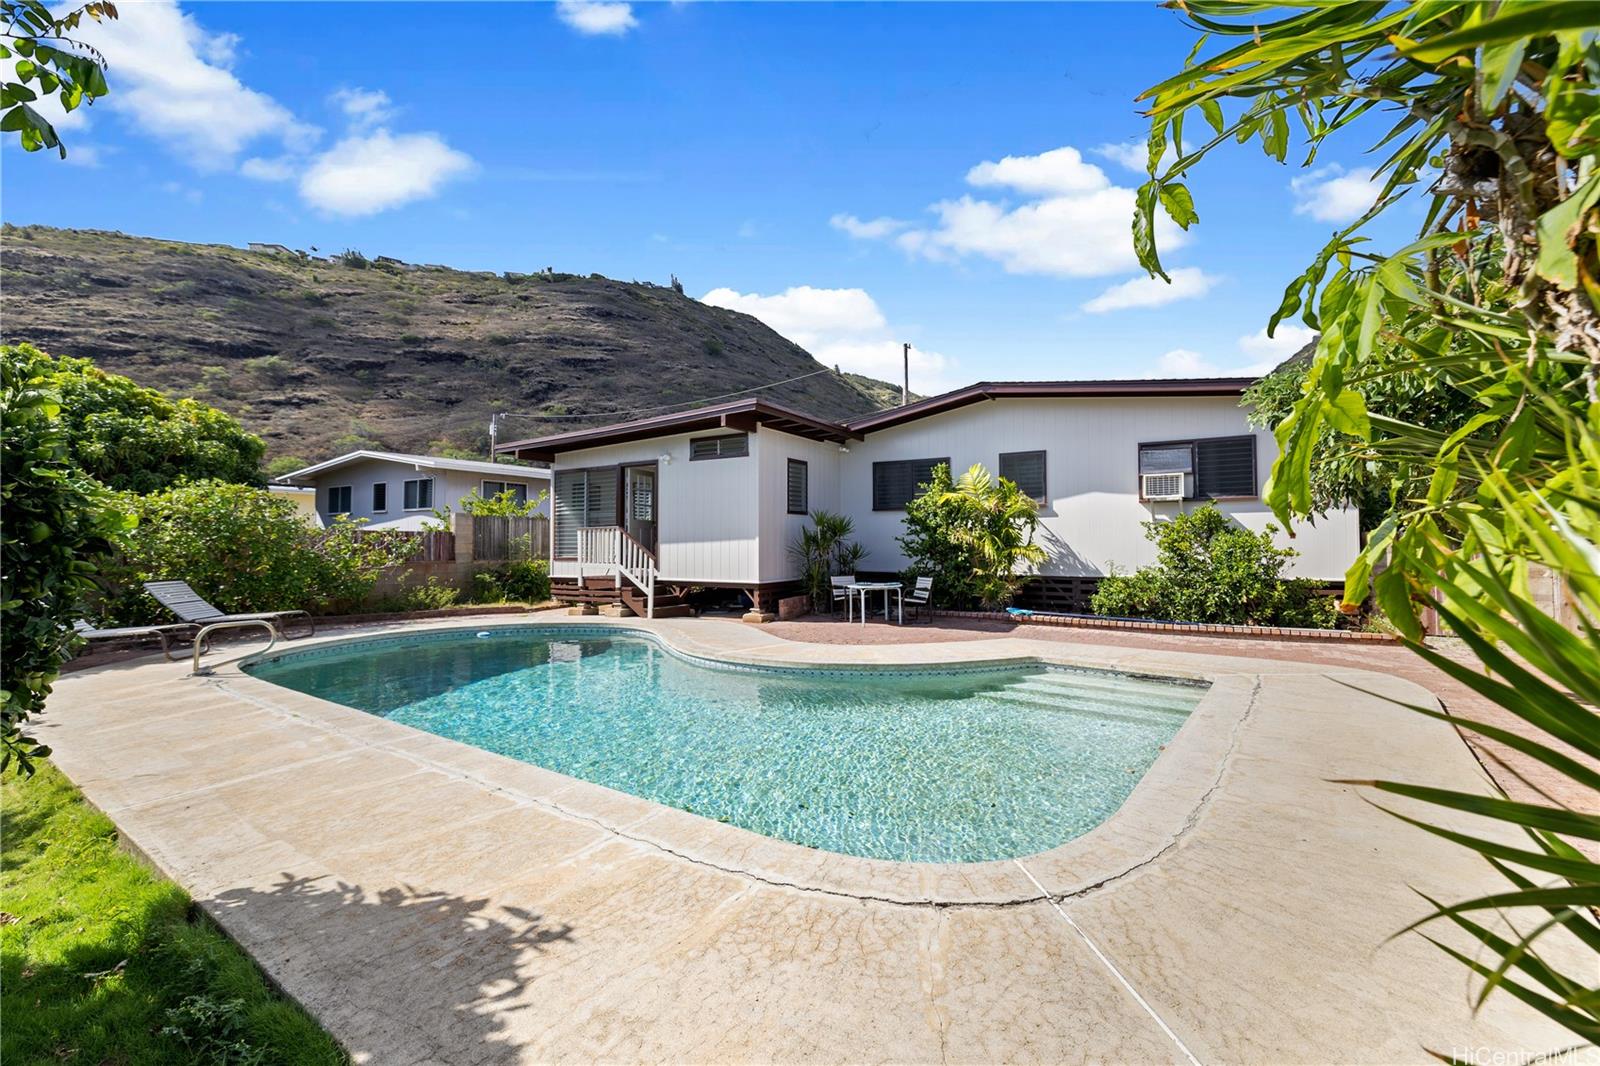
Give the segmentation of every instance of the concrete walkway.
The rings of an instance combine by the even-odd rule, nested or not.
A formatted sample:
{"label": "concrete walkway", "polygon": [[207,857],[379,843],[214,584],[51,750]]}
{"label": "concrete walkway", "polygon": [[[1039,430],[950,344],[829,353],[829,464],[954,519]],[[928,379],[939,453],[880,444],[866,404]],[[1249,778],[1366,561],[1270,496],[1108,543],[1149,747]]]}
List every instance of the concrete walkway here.
{"label": "concrete walkway", "polygon": [[[138,849],[179,882],[362,1062],[1426,1062],[1428,1048],[1464,1057],[1496,1051],[1518,1061],[1572,1044],[1563,1033],[1502,995],[1473,1019],[1463,970],[1416,936],[1382,942],[1425,909],[1409,886],[1453,899],[1500,886],[1481,860],[1400,824],[1330,778],[1380,776],[1473,788],[1481,773],[1453,731],[1380,699],[1431,700],[1418,686],[1391,676],[1278,661],[1012,639],[945,645],[835,647],[791,642],[739,623],[690,619],[629,623],[685,654],[767,664],[986,661],[1017,658],[1209,679],[1213,689],[1115,817],[1077,842],[1015,862],[950,865],[876,862],[798,848],[272,686],[226,665],[204,680],[156,657],[112,664],[63,677],[38,730],[62,767]],[[353,639],[348,633],[282,646],[287,650]],[[478,629],[526,621],[479,619],[448,627]]]}

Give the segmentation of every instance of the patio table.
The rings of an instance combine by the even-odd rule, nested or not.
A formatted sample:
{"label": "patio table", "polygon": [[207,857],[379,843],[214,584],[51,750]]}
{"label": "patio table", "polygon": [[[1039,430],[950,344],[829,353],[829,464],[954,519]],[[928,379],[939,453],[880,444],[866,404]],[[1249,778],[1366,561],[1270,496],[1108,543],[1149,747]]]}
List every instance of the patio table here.
{"label": "patio table", "polygon": [[[884,618],[888,622],[890,592],[893,591],[898,611],[898,624],[903,624],[903,589],[899,582],[856,582],[846,586],[850,593],[850,598],[846,607],[853,606],[855,596],[859,595],[861,599],[862,613],[861,625],[866,625],[868,610],[867,598],[869,593],[879,591],[884,593]],[[847,616],[847,620],[853,620],[853,611]]]}

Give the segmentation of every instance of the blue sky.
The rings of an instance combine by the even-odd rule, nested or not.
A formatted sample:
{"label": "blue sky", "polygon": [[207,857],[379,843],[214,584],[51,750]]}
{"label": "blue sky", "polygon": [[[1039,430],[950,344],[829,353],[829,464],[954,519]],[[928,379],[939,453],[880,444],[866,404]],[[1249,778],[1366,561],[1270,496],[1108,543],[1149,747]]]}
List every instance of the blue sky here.
{"label": "blue sky", "polygon": [[1217,154],[1191,181],[1203,221],[1164,255],[1181,284],[1169,289],[1139,282],[1126,233],[1136,172],[1117,157],[1145,131],[1132,98],[1181,63],[1194,37],[1175,14],[1151,4],[330,3],[326,4],[131,2],[119,22],[91,32],[110,60],[113,95],[62,126],[71,160],[4,150],[5,219],[236,245],[255,240],[499,271],[546,268],[662,282],[675,273],[691,295],[753,312],[830,364],[897,378],[900,340],[916,346],[912,388],[926,392],[975,380],[1223,373],[1268,365],[1298,345],[1291,329],[1272,344],[1257,336],[1283,289],[1335,227],[1371,201],[1359,140],[1308,172],[1274,164],[1252,146]]}

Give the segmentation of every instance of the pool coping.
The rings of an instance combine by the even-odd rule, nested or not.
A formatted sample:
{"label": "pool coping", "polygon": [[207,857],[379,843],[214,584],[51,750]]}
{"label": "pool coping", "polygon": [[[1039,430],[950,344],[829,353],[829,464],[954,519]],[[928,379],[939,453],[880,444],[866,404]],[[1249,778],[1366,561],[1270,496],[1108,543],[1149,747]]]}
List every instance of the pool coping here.
{"label": "pool coping", "polygon": [[[1238,738],[1256,703],[1260,662],[1182,653],[1142,653],[1108,657],[1103,648],[1082,648],[1017,639],[960,644],[863,646],[801,645],[732,623],[710,628],[659,620],[523,615],[445,621],[307,638],[221,663],[202,681],[226,693],[361,744],[395,751],[419,763],[596,826],[689,862],[776,886],[868,901],[923,907],[998,907],[1088,896],[1130,875],[1180,844],[1222,782]],[[969,863],[910,862],[857,857],[795,844],[530,764],[265,681],[244,671],[249,665],[281,655],[423,633],[491,630],[501,628],[610,630],[648,638],[685,659],[771,669],[877,670],[912,667],[980,668],[1036,665],[1208,683],[1210,687],[1119,808],[1095,828],[1052,849],[1024,857]],[[1274,662],[1271,673],[1322,673]]]}

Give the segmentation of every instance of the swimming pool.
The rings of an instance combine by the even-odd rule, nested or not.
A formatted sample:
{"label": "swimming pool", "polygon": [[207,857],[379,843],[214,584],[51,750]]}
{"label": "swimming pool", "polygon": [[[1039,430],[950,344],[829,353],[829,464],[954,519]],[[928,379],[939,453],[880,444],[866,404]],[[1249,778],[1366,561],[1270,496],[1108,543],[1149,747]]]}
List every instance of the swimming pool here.
{"label": "swimming pool", "polygon": [[458,631],[385,638],[285,653],[252,665],[248,672],[270,682],[561,773],[797,844],[859,856],[907,861],[970,862],[1034,855],[1089,831],[1116,811],[1204,694],[1204,686],[1046,667],[830,670],[737,667],[691,661],[645,637],[600,627],[502,627],[482,634]]}

